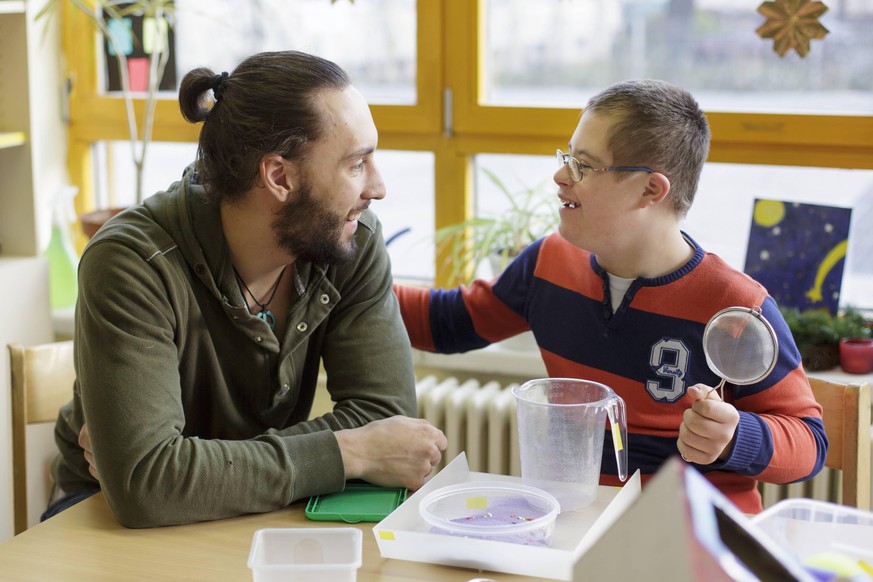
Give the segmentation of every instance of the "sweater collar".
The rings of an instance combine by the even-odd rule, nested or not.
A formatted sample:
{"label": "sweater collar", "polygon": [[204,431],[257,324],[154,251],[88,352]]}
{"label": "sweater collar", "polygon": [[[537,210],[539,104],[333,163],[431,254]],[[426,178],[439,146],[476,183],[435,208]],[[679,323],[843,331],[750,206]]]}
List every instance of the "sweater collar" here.
{"label": "sweater collar", "polygon": [[[694,250],[692,257],[683,265],[672,272],[654,278],[638,277],[633,284],[633,286],[657,286],[669,284],[681,278],[689,273],[701,263],[704,257],[705,253],[698,243],[685,232],[681,232],[683,237]],[[604,281],[608,281],[608,272],[598,264],[596,255],[590,254],[590,266]]]}

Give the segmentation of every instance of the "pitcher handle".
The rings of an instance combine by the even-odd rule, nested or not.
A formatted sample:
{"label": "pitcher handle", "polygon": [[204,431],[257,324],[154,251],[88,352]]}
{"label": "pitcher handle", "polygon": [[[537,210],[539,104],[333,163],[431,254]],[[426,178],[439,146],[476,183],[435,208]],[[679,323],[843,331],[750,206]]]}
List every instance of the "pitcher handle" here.
{"label": "pitcher handle", "polygon": [[627,479],[628,473],[627,432],[626,409],[624,400],[617,395],[611,398],[607,406],[607,410],[616,458],[619,479],[623,482]]}

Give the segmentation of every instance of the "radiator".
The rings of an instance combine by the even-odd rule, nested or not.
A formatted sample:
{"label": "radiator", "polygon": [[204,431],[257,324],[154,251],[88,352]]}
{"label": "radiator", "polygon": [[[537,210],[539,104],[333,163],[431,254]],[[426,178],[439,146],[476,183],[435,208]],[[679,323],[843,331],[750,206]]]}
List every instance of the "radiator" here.
{"label": "radiator", "polygon": [[444,432],[448,441],[448,447],[438,468],[442,467],[461,452],[465,451],[470,470],[496,474],[520,476],[520,465],[515,398],[511,391],[515,384],[501,385],[495,381],[482,383],[476,380],[460,382],[454,377],[440,380],[433,376],[426,376],[416,382],[419,415]]}
{"label": "radiator", "polygon": [[784,499],[801,497],[837,503],[842,503],[842,494],[841,490],[842,482],[842,472],[825,466],[817,476],[810,480],[784,485],[768,483],[759,483],[759,491],[761,492],[764,509]]}
{"label": "radiator", "polygon": [[[498,474],[520,476],[520,468],[515,397],[510,393],[515,384],[503,386],[494,381],[482,383],[476,379],[462,382],[453,377],[441,380],[429,374],[416,382],[419,415],[445,432],[448,442],[448,447],[438,468],[465,450],[470,470]],[[765,509],[784,498],[803,497],[841,503],[841,472],[825,467],[813,480],[787,485],[759,484]]]}

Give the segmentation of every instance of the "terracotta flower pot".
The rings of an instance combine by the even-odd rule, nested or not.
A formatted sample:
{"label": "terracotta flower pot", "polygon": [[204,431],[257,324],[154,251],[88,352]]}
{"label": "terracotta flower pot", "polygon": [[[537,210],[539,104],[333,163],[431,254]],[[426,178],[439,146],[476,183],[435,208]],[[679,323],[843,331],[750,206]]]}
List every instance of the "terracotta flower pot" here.
{"label": "terracotta flower pot", "polygon": [[106,209],[97,210],[82,214],[80,217],[80,222],[82,230],[89,240],[91,239],[102,226],[111,218],[126,208],[110,208]]}
{"label": "terracotta flower pot", "polygon": [[840,365],[844,372],[856,374],[865,374],[873,372],[873,339],[867,338],[846,338],[840,341]]}

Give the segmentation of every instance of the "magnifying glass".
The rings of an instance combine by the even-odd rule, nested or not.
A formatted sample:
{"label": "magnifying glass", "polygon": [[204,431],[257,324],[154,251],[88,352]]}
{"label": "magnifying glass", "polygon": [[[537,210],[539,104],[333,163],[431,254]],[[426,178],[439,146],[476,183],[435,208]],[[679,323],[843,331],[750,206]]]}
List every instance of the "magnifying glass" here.
{"label": "magnifying glass", "polygon": [[764,379],[775,367],[778,354],[778,339],[771,325],[762,314],[760,307],[728,307],[716,313],[705,326],[703,336],[703,350],[708,365],[722,380],[716,388],[723,400],[723,388],[726,381],[736,385],[749,385]]}

